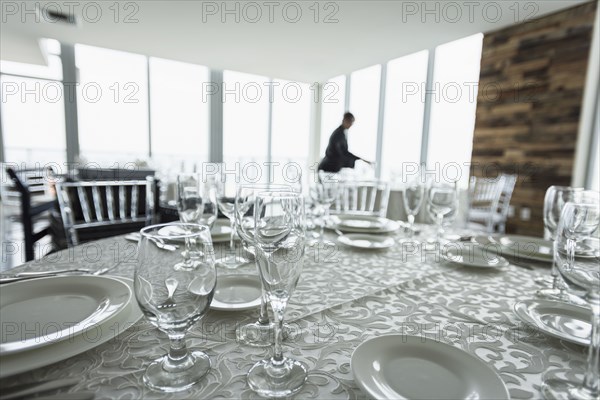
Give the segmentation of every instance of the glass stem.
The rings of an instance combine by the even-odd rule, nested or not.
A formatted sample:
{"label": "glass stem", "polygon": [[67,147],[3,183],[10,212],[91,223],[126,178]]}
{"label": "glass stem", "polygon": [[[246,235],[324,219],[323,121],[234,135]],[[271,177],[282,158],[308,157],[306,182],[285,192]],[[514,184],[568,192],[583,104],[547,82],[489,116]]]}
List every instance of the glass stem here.
{"label": "glass stem", "polygon": [[441,240],[444,230],[443,229],[443,215],[441,214],[436,214],[436,221],[438,226],[436,238],[438,243],[442,241]]}
{"label": "glass stem", "polygon": [[585,391],[589,392],[591,398],[598,398],[600,394],[600,293],[596,292],[588,293],[588,301],[592,310],[592,328],[591,341],[587,360],[588,362],[587,370],[584,377],[583,386]]}
{"label": "glass stem", "polygon": [[284,359],[283,354],[282,344],[283,338],[283,325],[285,306],[285,302],[278,300],[271,304],[272,306],[276,320],[275,327],[275,336],[274,347],[273,364],[277,365],[281,365]]}
{"label": "glass stem", "polygon": [[408,236],[411,240],[413,238],[414,234],[414,224],[415,216],[411,213],[409,213],[408,215],[409,229]]}
{"label": "glass stem", "polygon": [[320,234],[319,238],[322,243],[324,239],[324,232],[326,208],[323,205],[319,213],[321,217],[320,230]]}
{"label": "glass stem", "polygon": [[185,333],[180,333],[176,334],[169,334],[170,343],[170,347],[167,356],[164,360],[164,366],[165,370],[170,371],[174,371],[184,369],[186,364],[190,362],[188,353],[185,341]]}
{"label": "glass stem", "polygon": [[234,218],[231,218],[230,221],[230,227],[231,231],[230,238],[230,249],[233,253],[234,251],[234,238],[235,230],[234,232],[235,226],[235,222]]}
{"label": "glass stem", "polygon": [[269,321],[268,308],[268,297],[266,292],[265,287],[261,274],[261,269],[259,265],[260,262],[267,262],[264,257],[264,254],[260,253],[258,247],[255,247],[255,261],[261,284],[261,302],[259,314],[258,323],[262,325],[267,325],[271,322]]}

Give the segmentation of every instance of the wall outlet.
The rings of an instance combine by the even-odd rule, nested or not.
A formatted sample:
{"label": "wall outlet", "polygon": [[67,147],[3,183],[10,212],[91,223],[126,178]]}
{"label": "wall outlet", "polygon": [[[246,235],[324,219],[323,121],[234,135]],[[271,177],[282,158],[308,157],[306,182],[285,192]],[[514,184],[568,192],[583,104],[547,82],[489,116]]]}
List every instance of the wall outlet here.
{"label": "wall outlet", "polygon": [[524,207],[520,209],[520,219],[523,221],[529,221],[531,217],[531,211],[529,208],[525,207]]}

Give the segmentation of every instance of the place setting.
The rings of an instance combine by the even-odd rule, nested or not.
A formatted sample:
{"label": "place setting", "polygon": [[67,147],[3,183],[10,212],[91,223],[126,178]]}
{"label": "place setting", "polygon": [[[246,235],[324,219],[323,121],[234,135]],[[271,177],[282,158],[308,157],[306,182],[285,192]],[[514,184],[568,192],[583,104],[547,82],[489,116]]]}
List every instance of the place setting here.
{"label": "place setting", "polygon": [[[0,343],[0,378],[13,375],[60,361],[91,349],[111,339],[126,330],[138,321],[142,315],[133,297],[133,280],[126,278],[88,275],[58,276],[42,277],[3,285],[0,291],[0,321],[2,328],[2,339]],[[92,342],[89,337],[96,338]]]}

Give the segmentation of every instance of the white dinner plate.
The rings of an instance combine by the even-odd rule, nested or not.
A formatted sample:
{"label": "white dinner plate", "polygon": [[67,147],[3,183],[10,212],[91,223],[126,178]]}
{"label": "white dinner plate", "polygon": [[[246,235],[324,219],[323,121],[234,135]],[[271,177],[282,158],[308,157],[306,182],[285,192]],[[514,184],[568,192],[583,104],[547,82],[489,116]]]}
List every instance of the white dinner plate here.
{"label": "white dinner plate", "polygon": [[0,352],[2,356],[48,345],[71,338],[82,333],[91,327],[110,322],[122,311],[131,300],[132,292],[128,286],[119,280],[107,277],[85,275],[87,276],[60,276],[21,281],[3,286],[0,292],[0,315],[1,329]]}
{"label": "white dinner plate", "polygon": [[389,233],[398,230],[400,226],[398,222],[390,220],[386,218],[374,216],[367,216],[342,214],[333,216],[332,217],[333,227],[345,233]]}
{"label": "white dinner plate", "polygon": [[484,268],[502,268],[508,266],[509,262],[504,258],[492,252],[487,251],[481,246],[457,246],[457,248],[452,247],[442,254],[442,258],[449,262],[469,267]]}
{"label": "white dinner plate", "polygon": [[234,274],[236,275],[229,275],[219,276],[217,282],[213,299],[211,303],[211,309],[225,311],[235,311],[251,309],[261,305],[262,286],[258,276],[250,275]]}
{"label": "white dinner plate", "polygon": [[[70,339],[15,354],[8,354],[0,357],[0,378],[2,378],[49,365],[66,359],[89,350],[108,341],[128,329],[142,317],[142,313],[138,306],[137,301],[132,300],[122,311],[116,314],[116,318],[112,321],[91,327],[79,335],[75,335]],[[128,286],[129,290],[133,293],[133,280],[125,278],[113,277]]]}
{"label": "white dinner plate", "polygon": [[537,299],[518,302],[514,306],[514,311],[519,319],[536,329],[551,336],[589,347],[591,335],[591,321],[592,315],[590,310],[586,308],[562,302]]}
{"label": "white dinner plate", "polygon": [[394,246],[395,242],[393,238],[386,236],[379,235],[361,234],[345,234],[338,237],[338,241],[343,244],[351,247],[363,249],[383,249],[388,248]]}
{"label": "white dinner plate", "polygon": [[504,383],[497,373],[475,356],[447,344],[423,337],[402,335],[387,335],[368,340],[357,347],[351,358],[351,368],[356,382],[368,395],[380,399],[509,399],[509,393]]}
{"label": "white dinner plate", "polygon": [[539,238],[526,236],[514,235],[504,235],[496,236],[477,236],[474,240],[478,243],[485,246],[487,250],[500,252],[502,256],[548,262],[552,262],[553,258],[553,242]]}

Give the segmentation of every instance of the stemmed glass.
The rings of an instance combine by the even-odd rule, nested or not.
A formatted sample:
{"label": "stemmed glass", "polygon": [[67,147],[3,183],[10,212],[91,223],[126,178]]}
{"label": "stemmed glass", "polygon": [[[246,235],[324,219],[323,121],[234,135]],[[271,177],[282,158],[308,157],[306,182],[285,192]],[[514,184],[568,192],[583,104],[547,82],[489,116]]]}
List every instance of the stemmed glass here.
{"label": "stemmed glass", "polygon": [[254,207],[256,256],[261,276],[268,298],[276,319],[274,353],[272,357],[258,362],[250,370],[247,377],[249,387],[263,397],[279,397],[288,396],[297,392],[307,379],[307,368],[305,364],[297,360],[283,356],[282,345],[282,336],[284,313],[288,302],[299,280],[302,269],[305,249],[304,206],[303,198],[296,193],[286,192],[262,192],[257,194]]}
{"label": "stemmed glass", "polygon": [[[214,259],[214,255],[209,228],[202,225],[177,223],[148,226],[141,230],[141,238],[138,245],[139,256],[134,275],[134,290],[136,299],[146,318],[169,337],[170,343],[169,352],[151,363],[147,368],[143,377],[144,383],[153,390],[172,392],[188,389],[207,373],[210,367],[209,357],[200,350],[187,351],[185,340],[186,331],[202,318],[208,310],[213,297],[217,280]],[[164,246],[158,247],[156,243],[177,244],[186,243],[187,256],[178,251],[167,251]],[[164,228],[174,226],[178,228],[176,236],[171,232],[164,234]]]}
{"label": "stemmed glass", "polygon": [[[293,191],[292,187],[286,185],[274,184],[244,184],[238,186],[235,202],[234,213],[236,231],[241,240],[245,250],[256,257],[254,230],[254,217],[253,208],[257,193],[271,191]],[[236,337],[238,342],[253,346],[262,347],[272,345],[271,335],[274,329],[274,324],[269,320],[268,309],[268,301],[264,285],[261,278],[262,293],[259,317],[256,322],[244,325],[238,328],[236,332]],[[257,263],[257,269],[260,276],[260,270]]]}
{"label": "stemmed glass", "polygon": [[568,202],[564,207],[561,214],[554,243],[554,258],[560,273],[567,283],[586,292],[586,299],[592,309],[592,331],[588,357],[588,366],[582,384],[560,379],[545,379],[541,389],[545,399],[598,399],[600,395],[600,284],[600,242],[597,231],[600,219],[600,212],[598,203],[593,204]]}
{"label": "stemmed glass", "polygon": [[180,221],[184,223],[195,223],[207,225],[211,230],[216,220],[218,212],[216,198],[216,188],[214,182],[203,182],[201,178],[200,174],[179,174],[177,177],[177,204]]}
{"label": "stemmed glass", "polygon": [[319,240],[322,244],[324,241],[324,228],[327,221],[329,221],[330,212],[330,208],[338,196],[339,186],[337,179],[326,174],[320,174],[318,183],[316,182],[311,194],[316,202],[322,210],[322,215],[320,227]]}
{"label": "stemmed glass", "polygon": [[[544,200],[544,206],[543,215],[545,228],[550,240],[555,240],[559,219],[564,205],[568,202],[581,201],[584,190],[581,188],[577,188],[561,186],[552,186],[547,189]],[[577,304],[581,304],[581,299],[568,293],[566,286],[560,275],[556,264],[553,260],[551,272],[552,280],[552,287],[538,290],[535,294],[541,298],[552,300],[571,302]]]}
{"label": "stemmed glass", "polygon": [[240,256],[236,255],[234,240],[235,234],[235,224],[234,211],[236,191],[237,186],[240,180],[239,173],[225,171],[222,168],[220,175],[216,183],[217,187],[217,202],[219,210],[229,219],[231,231],[229,246],[229,254],[225,257],[221,258],[217,260],[217,265],[232,269],[237,268],[242,265],[248,263],[248,260]]}
{"label": "stemmed glass", "polygon": [[452,185],[435,185],[431,187],[428,198],[427,209],[430,215],[437,225],[437,229],[435,243],[441,243],[444,233],[443,223],[445,219],[450,220],[456,213],[458,205],[458,200],[457,185],[456,182]]}
{"label": "stemmed glass", "polygon": [[415,217],[418,213],[423,201],[424,195],[424,187],[418,179],[413,179],[405,186],[402,194],[403,196],[403,203],[405,211],[406,212],[409,225],[408,232],[408,241],[412,241],[414,234],[414,225]]}

